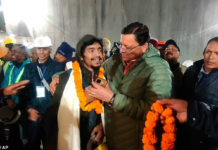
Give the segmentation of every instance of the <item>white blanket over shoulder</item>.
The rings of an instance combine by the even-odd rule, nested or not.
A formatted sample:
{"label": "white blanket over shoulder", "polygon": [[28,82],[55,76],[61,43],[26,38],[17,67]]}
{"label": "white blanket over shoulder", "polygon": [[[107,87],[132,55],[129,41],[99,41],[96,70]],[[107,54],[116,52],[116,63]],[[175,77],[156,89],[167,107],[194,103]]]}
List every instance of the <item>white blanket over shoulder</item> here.
{"label": "white blanket over shoulder", "polygon": [[[81,150],[80,145],[80,130],[79,128],[80,114],[79,99],[78,99],[75,87],[74,77],[73,74],[73,69],[67,83],[65,87],[64,92],[62,95],[58,113],[58,129],[59,127],[58,136],[58,150]],[[104,113],[101,114],[102,119],[103,127],[104,125]]]}

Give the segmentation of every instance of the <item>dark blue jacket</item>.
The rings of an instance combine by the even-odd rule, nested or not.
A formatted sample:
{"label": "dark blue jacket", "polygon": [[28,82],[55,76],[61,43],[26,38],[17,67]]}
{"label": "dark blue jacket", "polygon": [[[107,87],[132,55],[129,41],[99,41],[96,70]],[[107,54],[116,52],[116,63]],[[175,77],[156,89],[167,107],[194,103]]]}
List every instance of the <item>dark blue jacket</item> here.
{"label": "dark blue jacket", "polygon": [[211,137],[218,139],[218,107],[214,106],[215,105],[207,104],[202,102],[196,101],[192,101],[194,102],[188,102],[188,111],[187,109],[188,116],[187,121],[188,125],[193,127],[197,129],[202,131]]}
{"label": "dark blue jacket", "polygon": [[204,61],[202,60],[198,60],[200,61],[197,61],[191,66],[187,69],[184,75],[183,80],[183,85],[181,97],[182,98],[189,101],[193,101],[195,100],[218,106],[218,69],[214,69],[207,75],[199,81],[198,80],[198,76],[202,67],[204,63]]}
{"label": "dark blue jacket", "polygon": [[41,81],[41,79],[38,72],[37,67],[38,65],[41,69],[43,73],[46,67],[46,70],[44,74],[44,79],[48,82],[46,83],[50,84],[52,80],[52,76],[56,73],[62,71],[64,71],[64,66],[61,64],[53,60],[49,57],[49,58],[45,63],[41,64],[38,63],[38,61],[36,62],[31,63],[25,66],[25,69],[21,80],[30,80],[30,82],[26,88],[20,93],[20,99],[22,100],[20,105],[24,107],[26,109],[32,108],[36,109],[39,113],[40,115],[44,113],[50,103],[52,97],[50,92],[45,88],[45,97],[43,98],[37,98],[36,93],[36,87],[39,86],[43,86],[43,84]]}
{"label": "dark blue jacket", "polygon": [[188,101],[194,101],[194,96],[196,85],[198,81],[198,76],[202,66],[204,64],[204,60],[200,60],[195,62],[194,61],[193,65],[188,68],[185,73],[183,77],[182,85],[180,93],[180,98],[184,99]]}
{"label": "dark blue jacket", "polygon": [[[184,99],[191,103],[195,101],[202,102],[218,106],[218,69],[214,69],[207,75],[199,81],[198,80],[198,76],[202,67],[204,63],[204,60],[201,60],[194,62],[194,64],[187,69],[183,77],[182,89],[181,90],[180,98]],[[197,150],[213,150],[218,144],[218,139],[208,138],[212,136],[204,133],[206,132],[202,132],[193,128],[177,125],[178,131],[177,129],[178,133],[177,132],[178,137],[177,140],[178,148],[190,150],[196,149]],[[205,123],[203,123],[199,122],[198,127],[198,129],[203,128],[204,128]],[[202,114],[198,114],[200,117],[206,111],[202,110]],[[195,107],[191,108],[189,105],[189,110],[193,109],[194,111]]]}
{"label": "dark blue jacket", "polygon": [[194,96],[195,100],[196,100],[217,106],[218,106],[218,69],[213,69],[207,76],[198,82],[196,87],[195,89]]}

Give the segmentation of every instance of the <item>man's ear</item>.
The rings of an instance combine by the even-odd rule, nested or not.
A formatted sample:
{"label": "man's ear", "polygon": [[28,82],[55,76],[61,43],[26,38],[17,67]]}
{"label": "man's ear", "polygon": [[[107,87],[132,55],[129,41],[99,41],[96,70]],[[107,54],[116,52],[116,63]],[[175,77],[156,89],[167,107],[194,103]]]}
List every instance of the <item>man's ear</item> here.
{"label": "man's ear", "polygon": [[83,57],[80,57],[80,60],[83,61]]}
{"label": "man's ear", "polygon": [[149,46],[147,42],[143,45],[142,46],[142,53],[144,54],[148,48],[148,46]]}
{"label": "man's ear", "polygon": [[181,56],[181,52],[179,52],[179,59]]}
{"label": "man's ear", "polygon": [[27,52],[26,51],[21,49],[20,53],[21,53],[26,56],[28,56]]}

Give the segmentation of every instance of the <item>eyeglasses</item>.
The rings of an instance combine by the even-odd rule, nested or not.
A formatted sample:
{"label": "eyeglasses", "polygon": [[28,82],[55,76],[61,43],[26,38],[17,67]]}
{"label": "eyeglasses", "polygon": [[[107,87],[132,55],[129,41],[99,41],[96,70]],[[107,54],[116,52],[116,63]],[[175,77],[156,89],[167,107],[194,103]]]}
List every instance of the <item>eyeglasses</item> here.
{"label": "eyeglasses", "polygon": [[124,49],[126,51],[130,51],[138,47],[138,46],[142,46],[140,45],[138,45],[134,47],[129,49],[123,48],[122,48],[122,44],[120,43],[116,43],[116,45],[119,49]]}

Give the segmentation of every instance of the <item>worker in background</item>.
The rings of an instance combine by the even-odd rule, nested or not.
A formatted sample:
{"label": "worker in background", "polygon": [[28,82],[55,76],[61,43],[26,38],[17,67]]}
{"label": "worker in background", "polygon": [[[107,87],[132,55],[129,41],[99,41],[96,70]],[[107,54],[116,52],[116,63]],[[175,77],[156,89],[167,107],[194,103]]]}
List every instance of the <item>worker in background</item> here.
{"label": "worker in background", "polygon": [[174,76],[173,81],[174,88],[173,89],[175,95],[172,96],[175,98],[179,98],[180,88],[181,88],[183,75],[180,62],[179,63],[179,59],[181,56],[181,51],[178,45],[174,40],[171,39],[167,41],[164,47],[165,52],[164,55],[164,59],[167,61]]}
{"label": "worker in background", "polygon": [[29,52],[28,53],[28,58],[29,58],[31,62],[36,62],[38,60],[37,51],[36,53],[36,48],[31,48]]}
{"label": "worker in background", "polygon": [[[8,86],[19,82],[20,81],[24,71],[24,66],[30,62],[27,56],[27,49],[24,45],[20,44],[13,44],[13,46],[11,52],[12,61],[9,66],[5,74],[1,87],[3,88]],[[20,121],[18,121],[9,126],[10,133],[9,140],[9,146],[15,148],[20,148],[20,150],[23,146],[23,141],[26,141],[26,132],[22,124],[24,122]],[[19,100],[18,95],[12,95],[4,98],[10,108],[15,111],[20,110],[20,104],[21,102]]]}
{"label": "worker in background", "polygon": [[[18,91],[19,90],[25,87],[26,84],[30,82],[27,80],[25,81],[24,81],[8,86],[4,88],[1,88],[0,91],[0,97],[5,96],[13,95],[17,93]],[[0,46],[0,59],[4,58],[7,54],[8,54],[9,50],[7,47]]]}
{"label": "worker in background", "polygon": [[[7,142],[5,134],[5,127],[4,123],[0,122],[0,145],[7,145]],[[1,59],[7,55],[9,51],[9,49],[5,47],[1,46],[0,47],[0,59]],[[7,93],[8,90],[6,89],[0,89],[0,102],[1,100],[0,106],[3,106],[2,102],[3,100],[3,95],[7,95],[8,91]],[[1,71],[1,75],[3,75],[3,77],[0,78],[0,80],[3,80],[4,77],[4,72],[2,66],[1,67],[2,68]],[[3,64],[1,65],[5,65],[4,64],[4,61],[0,61],[2,62],[3,62]]]}
{"label": "worker in background", "polygon": [[[11,62],[12,61],[11,52],[13,45],[14,44],[16,43],[16,40],[12,38],[8,38],[4,40],[4,47],[8,48],[9,52],[8,50],[6,55],[3,55],[5,56],[1,58],[1,69],[2,71],[0,73],[0,85],[2,84],[5,74],[10,64],[11,65],[12,65]],[[1,54],[3,50],[4,49],[2,49]]]}
{"label": "worker in background", "polygon": [[[196,100],[187,102],[186,100],[178,99],[165,99],[156,101],[165,107],[168,107],[172,109],[173,109],[175,116],[179,123],[184,123],[189,126],[192,127],[196,128],[199,131],[203,131],[203,132],[211,137],[218,139],[218,125],[217,127],[218,121],[218,107],[217,107],[214,105],[197,101]],[[166,118],[164,116],[160,116],[161,122],[162,124],[166,124],[165,123]]]}
{"label": "worker in background", "polygon": [[164,58],[164,48],[165,42],[163,41],[158,41],[157,46],[158,51],[159,50],[161,58],[165,59]]}
{"label": "worker in background", "polygon": [[[218,51],[218,37],[213,37],[215,38],[210,39],[203,50],[203,59],[194,62],[193,65],[188,68],[185,73],[183,77],[182,87],[180,90],[180,98],[189,101],[199,101],[216,106],[217,108],[218,104],[218,100],[217,102],[218,96],[218,90],[217,86],[218,82],[218,59],[217,55]],[[187,149],[188,150],[188,148],[193,149],[204,150],[206,149],[210,150],[214,150],[218,148],[218,144],[216,139],[211,138],[211,135],[207,135],[192,128],[188,128],[187,130],[177,130],[182,134],[180,134],[183,138],[180,143],[181,146],[184,146],[184,143],[187,143],[187,147],[183,147],[183,149]],[[212,108],[208,107],[208,109],[212,110]],[[199,122],[204,127],[205,123],[202,124]]]}
{"label": "worker in background", "polygon": [[59,63],[64,64],[65,67],[66,65],[66,63],[70,61],[72,61],[73,52],[75,52],[75,49],[72,47],[66,42],[62,42],[62,43],[58,48],[55,55],[54,59],[58,62],[61,62]]}
{"label": "worker in background", "polygon": [[[3,88],[7,86],[12,84],[17,83],[20,81],[21,77],[23,74],[24,70],[24,66],[30,62],[30,61],[27,56],[27,49],[24,45],[20,44],[13,44],[12,50],[11,53],[12,61],[7,70],[5,74],[5,76],[1,85],[2,89]],[[16,96],[12,96],[13,99],[16,99],[16,103],[18,103],[18,97]]]}
{"label": "worker in background", "polygon": [[104,38],[103,41],[103,60],[104,62],[107,58],[111,57],[110,56],[111,43],[110,40],[108,38]]}
{"label": "worker in background", "polygon": [[41,125],[41,121],[45,112],[51,101],[51,93],[49,89],[49,85],[52,80],[52,76],[56,73],[64,70],[64,66],[58,62],[57,62],[52,59],[51,59],[50,55],[52,51],[52,45],[51,40],[49,37],[45,36],[39,36],[41,37],[37,37],[34,41],[34,47],[36,48],[38,59],[36,62],[33,62],[25,66],[24,72],[21,80],[29,80],[30,82],[27,86],[27,87],[22,90],[19,95],[19,98],[23,100],[25,103],[23,106],[28,114],[27,113],[28,123],[28,144],[24,147],[30,150],[40,150],[40,148],[41,140],[44,144],[44,134],[43,136],[44,131]]}

